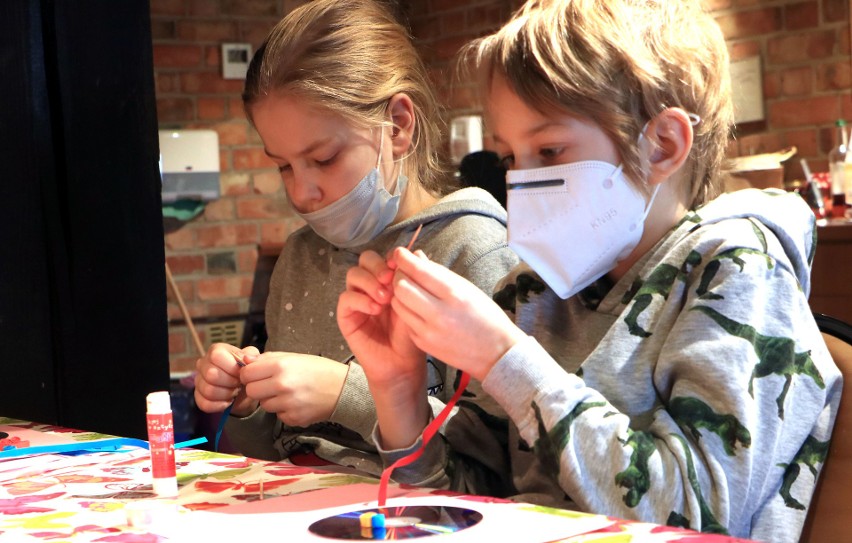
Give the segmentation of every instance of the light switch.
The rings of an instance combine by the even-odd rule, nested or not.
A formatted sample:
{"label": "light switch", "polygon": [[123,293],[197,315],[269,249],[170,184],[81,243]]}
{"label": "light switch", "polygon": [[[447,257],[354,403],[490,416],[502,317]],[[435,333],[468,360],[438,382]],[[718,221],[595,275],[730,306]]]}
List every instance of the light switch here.
{"label": "light switch", "polygon": [[222,68],[222,74],[224,79],[245,79],[247,69],[251,59],[252,51],[251,44],[245,43],[223,43],[221,46]]}

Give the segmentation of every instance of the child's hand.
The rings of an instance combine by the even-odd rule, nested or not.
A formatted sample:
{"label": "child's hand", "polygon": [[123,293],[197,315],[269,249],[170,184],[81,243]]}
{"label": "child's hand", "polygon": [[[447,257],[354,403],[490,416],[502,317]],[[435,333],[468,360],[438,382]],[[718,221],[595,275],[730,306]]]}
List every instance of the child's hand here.
{"label": "child's hand", "polygon": [[203,412],[216,413],[224,411],[234,401],[231,413],[240,416],[248,415],[256,409],[257,402],[247,397],[240,381],[240,374],[241,366],[237,361],[258,353],[257,349],[253,347],[248,347],[242,350],[228,344],[218,343],[212,345],[204,357],[198,359],[196,363],[195,388],[194,393],[196,404]]}
{"label": "child's hand", "polygon": [[419,375],[425,371],[425,354],[411,341],[409,329],[389,308],[393,295],[393,272],[382,257],[370,250],[360,255],[359,264],[347,272],[346,289],[341,295],[338,302],[337,318],[340,329],[357,359],[364,369],[371,386],[387,383],[397,383],[408,375]]}
{"label": "child's hand", "polygon": [[420,250],[415,254],[403,248],[396,248],[388,263],[397,270],[393,284],[392,309],[409,327],[413,341],[423,351],[468,373],[481,382],[497,361],[515,344],[527,336],[515,326],[500,307],[478,287],[441,265],[432,262]]}
{"label": "child's hand", "polygon": [[307,426],[330,418],[336,406],[346,378],[348,367],[336,361],[321,357],[298,353],[276,352],[266,352],[257,356],[250,355],[245,357],[248,364],[240,373],[240,378],[249,397],[257,401],[266,412],[275,413],[280,420],[289,426]]}

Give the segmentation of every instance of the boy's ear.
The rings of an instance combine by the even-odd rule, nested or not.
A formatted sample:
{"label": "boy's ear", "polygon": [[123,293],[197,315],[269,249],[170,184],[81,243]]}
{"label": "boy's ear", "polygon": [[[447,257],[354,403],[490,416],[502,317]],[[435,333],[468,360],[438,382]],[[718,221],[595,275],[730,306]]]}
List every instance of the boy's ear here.
{"label": "boy's ear", "polygon": [[688,158],[693,142],[693,134],[692,125],[689,117],[685,111],[679,108],[666,108],[649,122],[645,134],[650,146],[649,166],[650,170],[649,180],[650,184],[657,184],[671,177],[681,168]]}
{"label": "boy's ear", "polygon": [[416,121],[413,102],[407,94],[402,93],[398,93],[390,98],[388,109],[390,110],[393,127],[391,132],[392,136],[392,146],[394,158],[398,158],[407,155],[409,152],[413,137]]}

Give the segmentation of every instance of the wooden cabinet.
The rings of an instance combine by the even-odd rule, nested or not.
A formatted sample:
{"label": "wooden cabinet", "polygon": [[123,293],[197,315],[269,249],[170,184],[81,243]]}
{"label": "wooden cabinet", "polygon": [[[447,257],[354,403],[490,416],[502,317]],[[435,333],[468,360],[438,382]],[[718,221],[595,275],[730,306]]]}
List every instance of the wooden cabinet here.
{"label": "wooden cabinet", "polygon": [[820,221],[818,228],[817,250],[814,259],[811,278],[811,291],[809,300],[812,310],[852,323],[852,220],[831,219],[827,221]]}

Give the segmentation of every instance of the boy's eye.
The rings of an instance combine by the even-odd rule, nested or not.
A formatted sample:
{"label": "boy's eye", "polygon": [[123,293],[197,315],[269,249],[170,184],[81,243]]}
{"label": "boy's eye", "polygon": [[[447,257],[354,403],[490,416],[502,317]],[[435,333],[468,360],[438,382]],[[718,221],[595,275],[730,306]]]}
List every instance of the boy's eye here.
{"label": "boy's eye", "polygon": [[542,157],[546,159],[553,159],[558,157],[562,152],[565,148],[542,148],[539,152]]}
{"label": "boy's eye", "polygon": [[288,165],[279,165],[277,169],[278,169],[279,173],[283,174],[292,170],[291,166],[287,164]]}
{"label": "boy's eye", "polygon": [[507,170],[512,168],[514,164],[514,155],[507,155],[500,158],[500,166]]}

